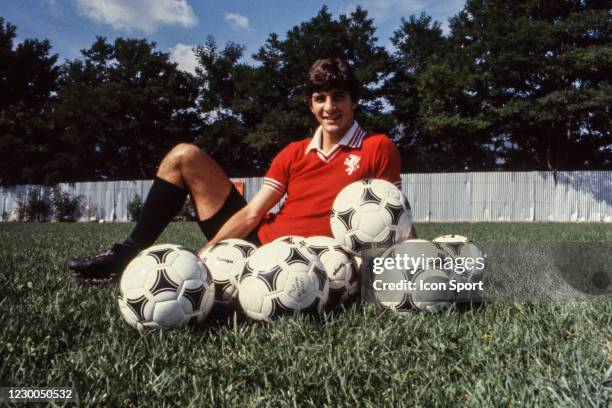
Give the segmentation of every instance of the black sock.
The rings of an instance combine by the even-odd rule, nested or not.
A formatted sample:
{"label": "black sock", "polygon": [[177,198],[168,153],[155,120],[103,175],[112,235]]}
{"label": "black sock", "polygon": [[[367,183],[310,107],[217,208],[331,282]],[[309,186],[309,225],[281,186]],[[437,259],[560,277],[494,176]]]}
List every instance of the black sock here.
{"label": "black sock", "polygon": [[139,220],[128,237],[123,244],[137,248],[142,249],[152,245],[173,218],[181,209],[187,197],[187,191],[159,177],[155,177],[154,182],[145,200]]}

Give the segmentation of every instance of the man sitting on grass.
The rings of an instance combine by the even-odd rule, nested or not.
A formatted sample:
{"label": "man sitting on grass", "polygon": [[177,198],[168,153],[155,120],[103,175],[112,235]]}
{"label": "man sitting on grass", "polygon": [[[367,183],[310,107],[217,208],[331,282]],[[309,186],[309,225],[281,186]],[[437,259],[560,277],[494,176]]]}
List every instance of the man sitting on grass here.
{"label": "man sitting on grass", "polygon": [[[248,204],[236,189],[218,164],[200,148],[191,144],[178,144],[163,159],[143,207],[141,217],[125,241],[98,255],[76,258],[69,261],[69,266],[81,280],[107,279],[118,275],[140,250],[152,245],[175,215],[179,212],[189,193],[196,211],[199,225],[208,242],[202,250],[218,241],[228,238],[244,238],[259,246],[285,235],[313,236],[318,235],[331,236],[330,211],[336,195],[348,184],[362,179],[377,178],[389,181],[400,187],[400,155],[392,141],[385,134],[365,132],[353,118],[358,103],[360,86],[346,61],[340,58],[317,59],[308,72],[306,101],[319,124],[314,136],[289,144],[277,154],[264,178],[263,186]],[[286,194],[282,210],[276,214],[267,213]],[[410,237],[416,237],[413,229]]]}

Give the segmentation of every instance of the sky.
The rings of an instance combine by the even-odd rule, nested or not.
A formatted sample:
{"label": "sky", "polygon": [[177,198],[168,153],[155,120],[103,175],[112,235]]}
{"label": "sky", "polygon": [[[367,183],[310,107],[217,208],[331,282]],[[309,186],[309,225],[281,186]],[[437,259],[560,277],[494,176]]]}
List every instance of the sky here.
{"label": "sky", "polygon": [[352,12],[359,4],[366,9],[374,20],[380,45],[393,49],[389,39],[400,24],[400,18],[424,12],[442,23],[442,27],[447,30],[448,19],[457,13],[463,6],[465,0],[332,0],[328,1],[312,0],[227,0],[221,1],[199,0],[0,0],[0,17],[17,26],[16,44],[27,38],[49,39],[55,53],[59,54],[60,61],[81,57],[80,50],[89,48],[97,36],[105,36],[110,41],[117,37],[142,38],[156,42],[158,50],[170,53],[171,59],[177,62],[182,70],[193,71],[196,63],[192,50],[193,46],[204,43],[208,35],[212,35],[220,48],[230,41],[246,46],[245,61],[252,62],[250,56],[264,44],[270,33],[276,32],[282,39],[290,28],[315,16],[323,5],[327,5],[329,11],[334,17]]}

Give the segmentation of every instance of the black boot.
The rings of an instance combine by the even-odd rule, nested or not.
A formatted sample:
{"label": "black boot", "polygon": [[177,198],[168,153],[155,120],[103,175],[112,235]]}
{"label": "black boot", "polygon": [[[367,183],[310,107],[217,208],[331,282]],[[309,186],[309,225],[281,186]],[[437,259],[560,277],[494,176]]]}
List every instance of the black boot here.
{"label": "black boot", "polygon": [[118,243],[113,245],[110,249],[97,255],[74,258],[69,261],[68,267],[75,272],[77,281],[89,283],[105,283],[117,280],[127,265],[138,253],[139,249],[123,244]]}

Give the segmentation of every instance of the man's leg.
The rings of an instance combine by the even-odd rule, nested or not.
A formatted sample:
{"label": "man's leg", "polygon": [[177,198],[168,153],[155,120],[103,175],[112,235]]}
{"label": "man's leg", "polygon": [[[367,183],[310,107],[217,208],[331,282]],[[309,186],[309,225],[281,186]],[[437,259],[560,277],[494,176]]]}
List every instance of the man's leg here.
{"label": "man's leg", "polygon": [[118,275],[140,250],[149,246],[153,243],[176,214],[180,211],[188,192],[191,194],[202,229],[206,233],[205,224],[211,220],[217,225],[221,220],[214,216],[224,205],[233,187],[231,182],[216,162],[194,144],[179,144],[170,151],[161,162],[156,178],[144,204],[141,217],[127,239],[122,243],[114,244],[111,249],[98,255],[72,259],[68,266],[83,278],[103,278]]}
{"label": "man's leg", "polygon": [[218,164],[197,146],[189,144],[179,144],[161,162],[156,178],[144,204],[141,217],[125,243],[142,249],[152,245],[172,219],[181,209],[188,193],[190,194],[199,220],[206,220],[216,214],[223,205],[232,188],[232,184]]}

